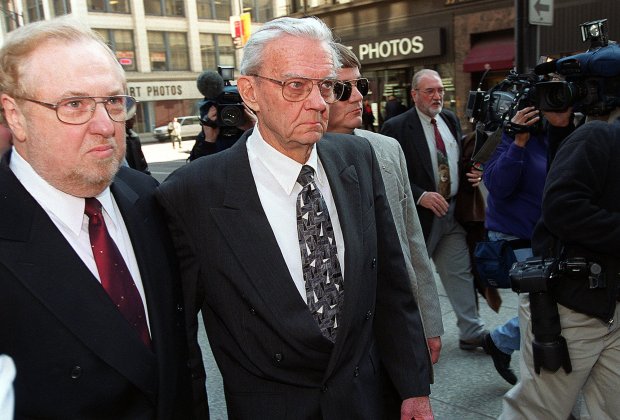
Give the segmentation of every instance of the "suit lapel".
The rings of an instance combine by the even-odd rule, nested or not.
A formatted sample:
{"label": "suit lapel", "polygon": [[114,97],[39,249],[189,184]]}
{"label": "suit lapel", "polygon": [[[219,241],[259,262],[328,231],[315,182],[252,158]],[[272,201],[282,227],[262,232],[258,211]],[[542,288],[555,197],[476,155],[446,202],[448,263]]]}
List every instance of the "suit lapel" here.
{"label": "suit lapel", "polygon": [[407,118],[410,133],[409,137],[413,147],[416,150],[414,156],[419,159],[429,179],[433,180],[433,186],[435,183],[435,170],[433,167],[429,149],[425,133],[418,114],[415,107],[412,107],[410,111],[412,113],[411,118]]}
{"label": "suit lapel", "polygon": [[0,244],[6,237],[13,241],[10,247],[0,247],[0,252],[9,252],[10,269],[32,295],[37,299],[77,338],[94,353],[126,377],[153,399],[157,386],[156,370],[154,366],[154,355],[146,349],[95,278],[43,210],[27,192],[3,162],[0,178],[0,189],[10,205],[5,208],[12,209],[20,215],[13,226],[4,225],[7,230],[0,231]]}
{"label": "suit lapel", "polygon": [[346,163],[341,157],[339,150],[339,142],[352,141],[360,141],[352,137],[326,135],[317,145],[318,154],[327,176],[338,213],[340,225],[346,247],[345,254],[344,293],[344,307],[340,309],[338,333],[325,378],[329,376],[338,365],[338,361],[347,340],[356,304],[359,300],[358,294],[361,289],[357,284],[360,278],[365,278],[360,271],[364,265],[359,259],[359,255],[363,255],[362,220],[362,207],[358,177],[355,167]]}
{"label": "suit lapel", "polygon": [[284,330],[283,337],[299,337],[303,334],[303,341],[316,349],[324,349],[329,343],[321,334],[315,321],[294,284],[263,208],[261,204],[250,167],[244,139],[239,140],[230,151],[226,177],[226,196],[222,207],[210,209],[217,226],[246,273],[256,293],[258,293],[273,315],[272,321],[276,330],[280,329]]}

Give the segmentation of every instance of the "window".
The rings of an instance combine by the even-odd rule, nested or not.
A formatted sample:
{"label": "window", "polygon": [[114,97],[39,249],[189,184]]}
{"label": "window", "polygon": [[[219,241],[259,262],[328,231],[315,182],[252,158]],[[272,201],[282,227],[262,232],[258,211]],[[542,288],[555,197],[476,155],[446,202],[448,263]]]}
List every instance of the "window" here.
{"label": "window", "polygon": [[235,52],[232,38],[229,34],[224,35],[220,34],[209,34],[201,33],[200,38],[202,65],[203,70],[216,70],[218,65],[236,67]]}
{"label": "window", "polygon": [[178,16],[182,17],[185,16],[184,5],[184,0],[144,0],[145,14],[149,15],[168,16]]}
{"label": "window", "polygon": [[16,7],[15,0],[1,0],[0,5],[1,11],[4,17],[5,28],[7,32],[14,30],[18,27],[24,25],[21,21],[22,16],[16,12]]}
{"label": "window", "polygon": [[126,71],[136,71],[137,69],[135,54],[135,50],[133,38],[133,32],[130,30],[120,30],[98,29],[93,29],[99,33],[114,52],[119,62]]}
{"label": "window", "polygon": [[41,20],[44,20],[44,13],[42,0],[26,0],[26,5],[25,16],[27,22],[33,22]]}
{"label": "window", "polygon": [[228,20],[232,13],[231,4],[231,0],[196,0],[197,6],[197,13],[199,19]]}
{"label": "window", "polygon": [[[88,10],[92,12],[120,13],[125,13],[127,14],[131,12],[129,2],[128,0],[88,0]],[[54,0],[59,1],[61,0]]]}
{"label": "window", "polygon": [[251,12],[252,21],[257,22],[266,22],[274,18],[273,1],[271,0],[243,0],[243,12]]}
{"label": "window", "polygon": [[148,31],[147,33],[149,48],[150,61],[152,71],[176,71],[189,70],[189,55],[187,41],[187,37],[185,33],[171,32],[164,32]]}
{"label": "window", "polygon": [[53,0],[52,3],[53,10],[52,13],[55,16],[60,16],[64,15],[72,13],[71,12],[71,8],[70,1],[68,0]]}

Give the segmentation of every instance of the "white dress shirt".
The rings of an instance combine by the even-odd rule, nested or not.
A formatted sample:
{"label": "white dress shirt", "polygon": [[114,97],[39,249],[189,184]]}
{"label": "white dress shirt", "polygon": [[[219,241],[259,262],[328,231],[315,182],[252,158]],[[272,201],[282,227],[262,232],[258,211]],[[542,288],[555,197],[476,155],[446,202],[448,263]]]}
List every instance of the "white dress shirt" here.
{"label": "white dress shirt", "polygon": [[[459,147],[457,142],[443,118],[439,115],[436,116],[437,126],[446,148],[447,156],[450,172],[450,196],[454,197],[458,191],[459,179],[458,165],[459,157]],[[416,108],[419,117],[424,131],[430,153],[433,168],[438,168],[436,143],[433,125],[431,123],[431,118],[425,114],[421,112]],[[439,175],[438,170],[434,170],[436,187],[439,182]]]}
{"label": "white dress shirt", "polygon": [[16,373],[14,362],[9,356],[0,354],[0,419],[12,419],[14,411],[14,398],[13,383]]}
{"label": "white dress shirt", "polygon": [[[67,241],[97,280],[101,281],[91,247],[88,229],[88,217],[84,214],[85,204],[85,199],[67,194],[53,187],[37,174],[30,164],[22,158],[13,146],[10,163],[10,168],[20,182],[48,215]],[[108,231],[118,248],[130,272],[138,290],[144,306],[148,325],[148,314],[142,280],[131,241],[119,209],[108,187],[96,197],[102,205],[104,218]]]}
{"label": "white dress shirt", "polygon": [[[265,142],[257,124],[246,144],[251,170],[261,203],[292,278],[302,298],[306,302],[306,293],[297,228],[296,211],[297,197],[302,188],[297,179],[303,165],[281,153]],[[315,172],[315,182],[322,194],[327,205],[332,224],[337,247],[337,251],[342,273],[344,279],[344,259],[345,247],[338,214],[327,177],[316,151],[316,146],[313,146],[309,159],[305,164],[311,166]],[[260,237],[254,245],[260,247]]]}

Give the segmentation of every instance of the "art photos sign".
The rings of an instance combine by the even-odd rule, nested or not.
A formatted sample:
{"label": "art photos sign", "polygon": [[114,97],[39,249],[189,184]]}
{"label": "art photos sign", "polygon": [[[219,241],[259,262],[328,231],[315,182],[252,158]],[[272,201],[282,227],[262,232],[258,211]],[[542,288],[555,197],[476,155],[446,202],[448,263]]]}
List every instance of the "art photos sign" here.
{"label": "art photos sign", "polygon": [[369,64],[393,61],[397,61],[442,55],[444,51],[443,33],[440,27],[434,29],[412,32],[387,36],[372,40],[366,39],[362,41],[351,41],[344,43],[351,48],[362,64]]}

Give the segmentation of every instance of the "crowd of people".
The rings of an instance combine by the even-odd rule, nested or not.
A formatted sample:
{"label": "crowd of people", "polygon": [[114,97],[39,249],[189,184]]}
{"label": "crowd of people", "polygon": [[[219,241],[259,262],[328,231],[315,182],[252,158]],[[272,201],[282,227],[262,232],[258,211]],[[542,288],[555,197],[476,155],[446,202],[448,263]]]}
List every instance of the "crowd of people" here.
{"label": "crowd of people", "polygon": [[[201,316],[222,377],[229,418],[324,419],[434,418],[429,398],[434,366],[440,359],[444,329],[435,279],[436,271],[456,315],[460,350],[486,352],[500,375],[515,387],[505,395],[502,419],[567,418],[580,392],[593,418],[613,418],[620,410],[617,397],[620,332],[614,320],[619,316],[618,194],[620,129],[618,108],[575,130],[570,112],[543,114],[533,107],[520,110],[511,118],[519,133],[503,132],[501,142],[484,166],[466,164],[462,127],[455,113],[444,108],[445,89],[439,73],[425,68],[412,75],[410,110],[391,97],[378,134],[360,61],[348,47],[336,43],[329,28],[317,18],[277,18],[254,31],[245,47],[237,86],[247,114],[240,136],[220,150],[214,149],[219,135],[214,107],[204,110],[205,155],[178,169],[160,185],[151,176],[133,125],[137,101],[127,94],[125,73],[104,41],[82,23],[66,17],[28,24],[10,33],[0,51],[0,104],[4,125],[0,137],[0,418],[209,419],[209,410],[202,353],[197,336]],[[508,240],[520,262],[534,255],[585,260],[590,273],[549,287],[562,326],[557,339],[570,356],[572,367],[555,373],[546,360],[539,372],[528,294],[521,294],[519,314],[491,332],[480,317],[468,234],[459,212],[483,183],[487,188],[485,228],[489,241]],[[512,351],[520,350],[520,379],[510,367]],[[181,145],[180,128],[170,123],[172,143]],[[47,71],[52,60],[57,71]]]}

